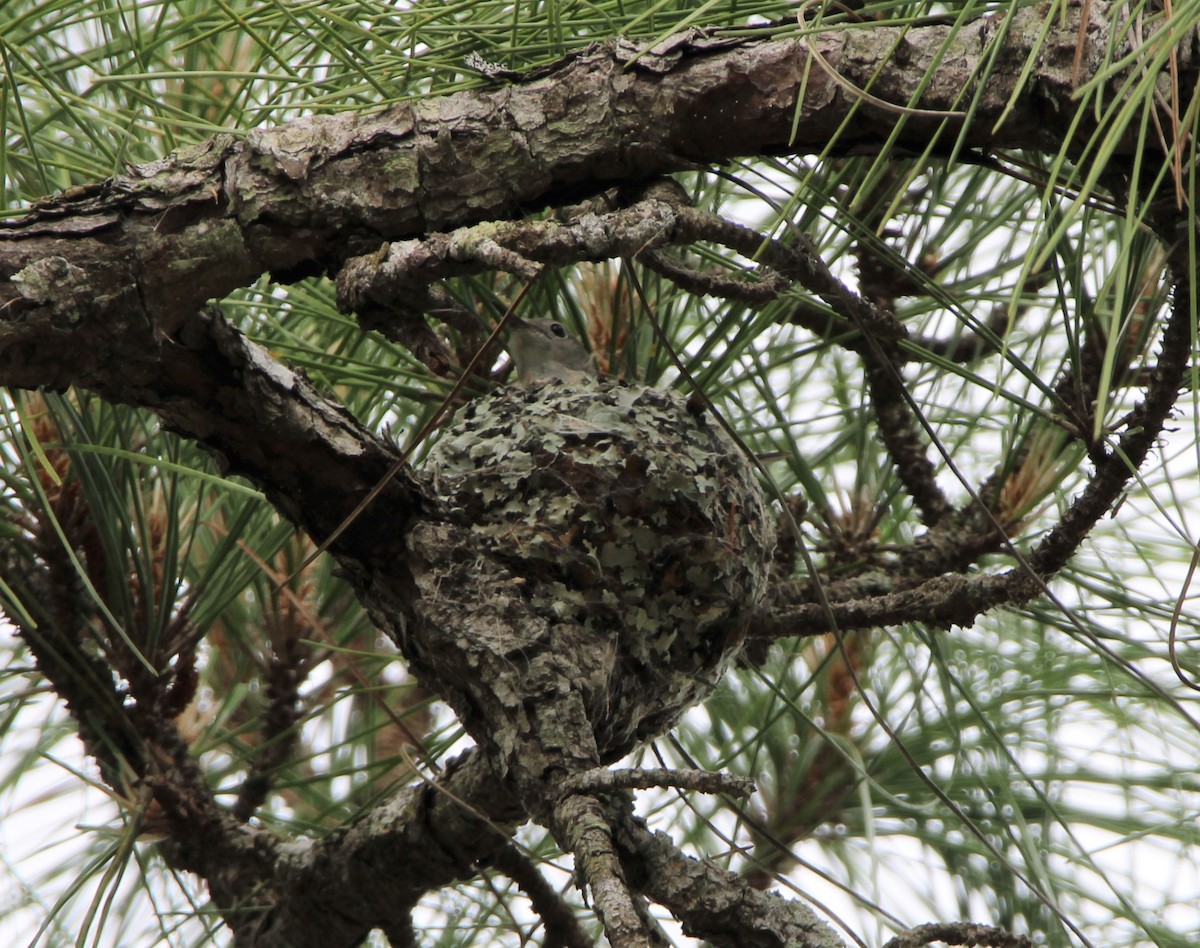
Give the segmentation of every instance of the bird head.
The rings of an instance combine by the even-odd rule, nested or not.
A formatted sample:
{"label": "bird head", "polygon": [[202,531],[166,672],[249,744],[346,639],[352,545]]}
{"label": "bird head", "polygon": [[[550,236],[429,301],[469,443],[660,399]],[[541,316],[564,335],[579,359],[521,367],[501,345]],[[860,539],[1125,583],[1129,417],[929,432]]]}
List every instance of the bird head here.
{"label": "bird head", "polygon": [[595,379],[598,375],[593,356],[581,342],[572,336],[561,322],[548,319],[524,320],[517,317],[511,317],[507,348],[515,363],[520,381],[527,384],[554,379],[574,383]]}

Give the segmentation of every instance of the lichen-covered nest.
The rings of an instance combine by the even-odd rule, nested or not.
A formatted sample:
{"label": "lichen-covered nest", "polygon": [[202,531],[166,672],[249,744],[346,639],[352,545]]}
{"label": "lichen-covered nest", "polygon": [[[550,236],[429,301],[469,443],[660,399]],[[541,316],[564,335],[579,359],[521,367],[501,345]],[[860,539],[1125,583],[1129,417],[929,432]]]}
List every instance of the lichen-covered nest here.
{"label": "lichen-covered nest", "polygon": [[748,619],[764,592],[775,537],[754,471],[711,413],[674,392],[606,381],[573,387],[560,382],[529,389],[513,386],[471,402],[454,417],[428,459],[435,490],[450,520],[470,529],[481,553],[498,559],[518,578],[533,610],[551,621],[578,625],[594,633],[596,648],[615,646],[617,658],[605,695],[592,697],[598,742],[623,751],[670,728],[685,709],[705,696],[737,651]]}

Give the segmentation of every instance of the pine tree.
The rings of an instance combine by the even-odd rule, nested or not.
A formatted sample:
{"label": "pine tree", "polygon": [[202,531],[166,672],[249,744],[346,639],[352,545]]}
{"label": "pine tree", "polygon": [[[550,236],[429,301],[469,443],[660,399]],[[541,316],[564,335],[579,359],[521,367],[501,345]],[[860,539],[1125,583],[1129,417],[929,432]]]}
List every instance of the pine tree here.
{"label": "pine tree", "polygon": [[[0,402],[3,883],[0,929],[15,944],[642,944],[655,936],[717,944],[1191,944],[1200,930],[1196,845],[1195,604],[1197,446],[1194,139],[1198,12],[1191,6],[704,5],[283,4],[169,2],[120,6],[17,0],[0,7],[0,155],[8,216],[0,234]],[[522,351],[520,327],[551,327],[567,349]]]}

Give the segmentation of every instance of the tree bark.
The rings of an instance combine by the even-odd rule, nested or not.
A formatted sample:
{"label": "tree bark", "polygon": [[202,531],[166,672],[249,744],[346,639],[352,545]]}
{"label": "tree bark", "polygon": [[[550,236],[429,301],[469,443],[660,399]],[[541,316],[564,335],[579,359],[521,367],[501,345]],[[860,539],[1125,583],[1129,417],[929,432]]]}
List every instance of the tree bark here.
{"label": "tree bark", "polygon": [[[59,387],[80,384],[119,400],[137,403],[138,381],[158,361],[158,339],[171,335],[209,299],[219,298],[267,273],[280,282],[338,270],[348,258],[399,240],[575,200],[610,187],[745,156],[816,154],[836,138],[839,153],[870,153],[895,135],[902,150],[978,157],[994,149],[1058,150],[1066,140],[1083,144],[1102,131],[1113,169],[1120,170],[1139,148],[1136,125],[1121,127],[1078,90],[1096,81],[1104,103],[1119,103],[1123,84],[1144,67],[1120,28],[1124,5],[1091,3],[1081,28],[1079,7],[1069,6],[1034,52],[1043,13],[1033,6],[966,24],[864,28],[781,39],[710,38],[693,31],[641,50],[621,40],[570,55],[554,66],[512,85],[404,103],[379,113],[310,117],[236,138],[225,134],[101,183],[73,189],[44,203],[0,232],[0,384]],[[1197,86],[1195,43],[1176,47],[1178,83],[1164,93],[1178,115],[1190,108],[1178,95]],[[1133,65],[1100,77],[1101,71],[1128,54]],[[958,110],[973,102],[971,123]],[[1021,72],[1032,55],[1034,68],[1027,78]]]}

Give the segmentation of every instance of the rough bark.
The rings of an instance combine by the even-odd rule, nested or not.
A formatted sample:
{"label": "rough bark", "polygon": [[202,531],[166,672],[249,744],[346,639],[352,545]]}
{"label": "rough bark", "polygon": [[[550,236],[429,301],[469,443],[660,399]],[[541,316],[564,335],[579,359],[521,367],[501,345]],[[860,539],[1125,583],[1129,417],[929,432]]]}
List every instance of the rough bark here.
{"label": "rough bark", "polygon": [[[141,373],[153,370],[160,335],[170,336],[205,303],[268,273],[284,283],[308,274],[337,272],[347,258],[399,240],[573,200],[616,185],[748,155],[812,153],[824,149],[836,132],[840,152],[877,150],[895,132],[899,148],[923,154],[933,141],[943,151],[1029,148],[1057,151],[1074,121],[1080,144],[1098,129],[1096,111],[1073,94],[1129,48],[1114,39],[1123,7],[1094,3],[1082,32],[1076,7],[1069,8],[1035,55],[1034,79],[1018,84],[1040,27],[1041,8],[1025,7],[1008,17],[988,16],[953,32],[949,26],[860,29],[789,39],[712,40],[686,33],[647,52],[616,42],[575,54],[535,77],[506,86],[405,103],[378,114],[316,117],[248,133],[244,140],[222,135],[106,181],[62,194],[0,231],[0,383],[23,386],[80,384],[132,402]],[[1135,126],[1105,140],[1116,166],[1138,146]],[[1179,90],[1195,89],[1195,47],[1178,47]],[[1105,78],[1111,102],[1137,63]],[[954,109],[976,102],[970,125]]]}

